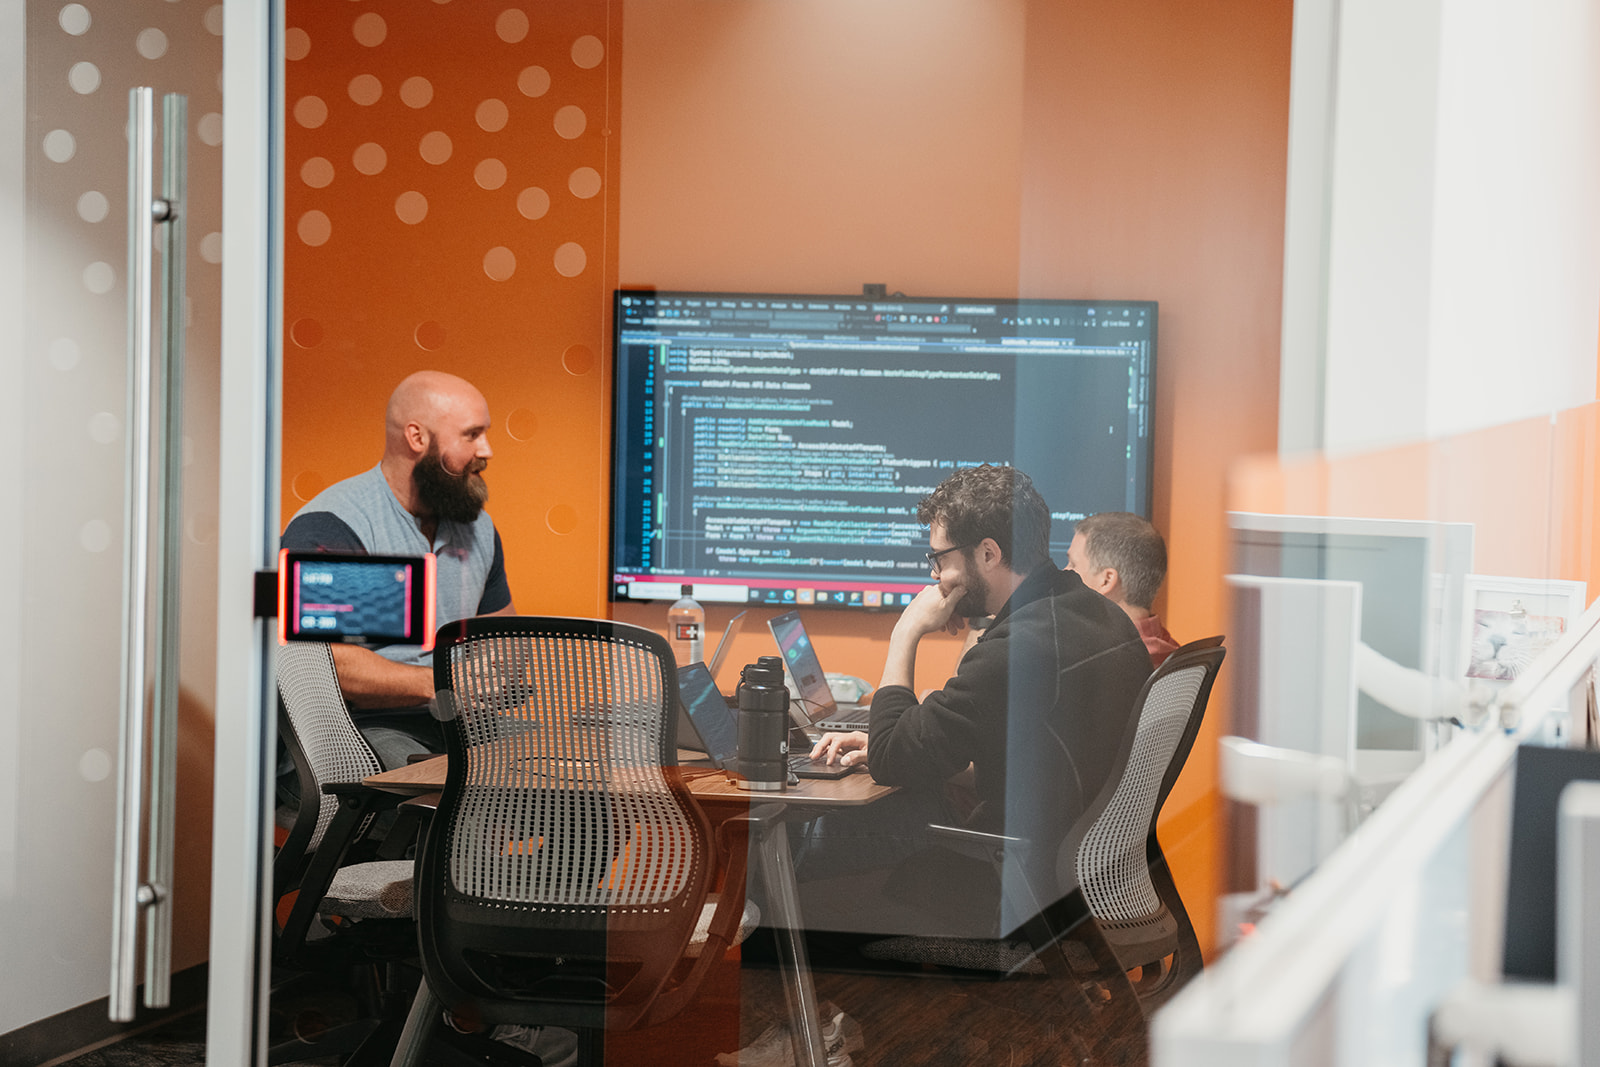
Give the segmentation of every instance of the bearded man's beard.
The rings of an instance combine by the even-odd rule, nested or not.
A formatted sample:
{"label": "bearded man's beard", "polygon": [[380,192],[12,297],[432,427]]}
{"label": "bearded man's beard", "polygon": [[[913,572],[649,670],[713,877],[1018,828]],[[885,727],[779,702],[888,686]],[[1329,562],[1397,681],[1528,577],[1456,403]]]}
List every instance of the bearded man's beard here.
{"label": "bearded man's beard", "polygon": [[450,473],[444,466],[436,441],[413,468],[413,481],[422,504],[438,519],[470,524],[478,518],[488,498],[488,486],[479,473],[487,466],[487,459],[474,456],[459,475]]}
{"label": "bearded man's beard", "polygon": [[987,615],[988,585],[984,578],[977,573],[969,573],[967,580],[968,584],[961,599],[957,603],[953,613],[959,617],[971,618]]}

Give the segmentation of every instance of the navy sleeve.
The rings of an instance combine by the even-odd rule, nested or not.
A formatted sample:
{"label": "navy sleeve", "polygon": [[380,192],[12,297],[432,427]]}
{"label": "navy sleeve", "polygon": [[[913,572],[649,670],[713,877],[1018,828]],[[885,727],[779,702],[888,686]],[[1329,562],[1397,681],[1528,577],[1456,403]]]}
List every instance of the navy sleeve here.
{"label": "navy sleeve", "polygon": [[494,553],[484,590],[478,606],[478,614],[485,614],[501,610],[512,604],[512,597],[504,567],[504,557],[502,544],[498,529],[494,532]]}
{"label": "navy sleeve", "polygon": [[331,551],[366,552],[366,547],[349,525],[330,512],[310,512],[295,516],[281,536],[280,547],[296,551]]}

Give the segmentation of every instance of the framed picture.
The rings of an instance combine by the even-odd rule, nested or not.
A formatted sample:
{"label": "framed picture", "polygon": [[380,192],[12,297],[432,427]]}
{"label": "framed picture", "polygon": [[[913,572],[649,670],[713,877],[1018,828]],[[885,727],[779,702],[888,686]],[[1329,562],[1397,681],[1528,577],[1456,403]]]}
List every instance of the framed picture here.
{"label": "framed picture", "polygon": [[1470,575],[1465,578],[1464,597],[1465,614],[1461,658],[1467,678],[1506,683],[1518,676],[1545,649],[1556,642],[1579,617],[1586,606],[1586,583],[1577,581]]}

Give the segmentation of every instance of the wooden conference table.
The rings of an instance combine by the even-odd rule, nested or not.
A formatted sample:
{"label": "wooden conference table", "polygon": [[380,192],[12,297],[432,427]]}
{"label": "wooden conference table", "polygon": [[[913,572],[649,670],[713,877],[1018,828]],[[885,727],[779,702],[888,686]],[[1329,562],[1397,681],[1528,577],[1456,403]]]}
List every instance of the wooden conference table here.
{"label": "wooden conference table", "polygon": [[[801,809],[822,809],[865,805],[897,791],[897,787],[880,785],[865,773],[851,774],[836,780],[803,779],[783,792],[754,792],[740,788],[724,771],[687,764],[681,768],[691,793],[701,802],[711,804],[758,801],[771,801]],[[442,791],[447,775],[448,757],[439,756],[364,778],[363,784],[381,791],[404,795],[422,795]],[[694,754],[685,752],[680,760]]]}
{"label": "wooden conference table", "polygon": [[[754,792],[741,788],[721,770],[684,766],[684,774],[692,796],[707,806],[737,806],[750,812],[759,863],[779,937],[779,960],[785,997],[801,1062],[812,1067],[825,1067],[826,1059],[807,954],[792,856],[784,824],[788,818],[811,818],[829,809],[867,805],[897,790],[878,784],[865,772],[834,780],[802,779],[781,792]],[[442,756],[364,778],[363,784],[382,791],[415,796],[442,791],[447,777],[448,759]]]}

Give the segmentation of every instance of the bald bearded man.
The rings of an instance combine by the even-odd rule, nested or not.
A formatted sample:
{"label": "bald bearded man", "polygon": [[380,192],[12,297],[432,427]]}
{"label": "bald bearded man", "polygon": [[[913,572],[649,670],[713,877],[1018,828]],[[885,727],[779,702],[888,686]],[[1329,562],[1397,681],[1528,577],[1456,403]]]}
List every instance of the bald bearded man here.
{"label": "bald bearded man", "polygon": [[[281,546],[298,551],[350,551],[414,556],[431,551],[437,556],[437,621],[440,626],[473,615],[514,613],[500,538],[484,508],[488,492],[482,473],[492,455],[488,404],[480,391],[460,377],[437,371],[420,371],[398,384],[387,404],[384,453],[377,467],[331,486],[307,503],[294,517],[282,535]],[[387,646],[374,650],[334,643],[332,650],[340,685],[358,726],[386,768],[403,765],[412,753],[442,751],[442,735],[426,709],[434,691],[430,656],[411,646]]]}

